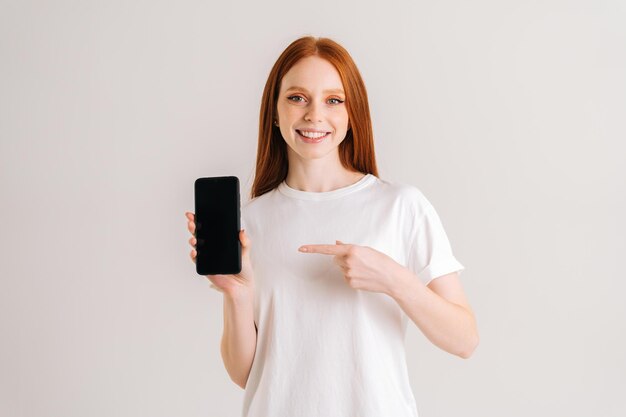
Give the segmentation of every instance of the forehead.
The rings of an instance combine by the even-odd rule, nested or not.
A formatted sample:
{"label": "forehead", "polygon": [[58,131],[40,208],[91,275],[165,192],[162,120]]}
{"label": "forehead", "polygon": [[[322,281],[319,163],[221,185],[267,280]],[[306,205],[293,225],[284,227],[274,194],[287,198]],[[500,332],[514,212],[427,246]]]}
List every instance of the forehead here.
{"label": "forehead", "polygon": [[331,63],[317,56],[313,56],[302,59],[293,66],[284,76],[281,83],[281,91],[285,91],[296,89],[312,92],[343,92],[343,85],[339,73]]}

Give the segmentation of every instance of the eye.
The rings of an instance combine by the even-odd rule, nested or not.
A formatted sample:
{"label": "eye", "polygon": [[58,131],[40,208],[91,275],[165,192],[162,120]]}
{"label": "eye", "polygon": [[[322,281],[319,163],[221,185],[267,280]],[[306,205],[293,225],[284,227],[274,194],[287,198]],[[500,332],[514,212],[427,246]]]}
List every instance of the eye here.
{"label": "eye", "polygon": [[[287,99],[291,101],[297,102],[301,102],[302,101],[296,99],[304,99],[303,97],[295,95],[291,96],[288,96]],[[335,100],[336,102],[332,104],[340,104],[344,102],[345,101],[336,98],[332,98],[328,100]],[[293,99],[295,100],[292,100]]]}

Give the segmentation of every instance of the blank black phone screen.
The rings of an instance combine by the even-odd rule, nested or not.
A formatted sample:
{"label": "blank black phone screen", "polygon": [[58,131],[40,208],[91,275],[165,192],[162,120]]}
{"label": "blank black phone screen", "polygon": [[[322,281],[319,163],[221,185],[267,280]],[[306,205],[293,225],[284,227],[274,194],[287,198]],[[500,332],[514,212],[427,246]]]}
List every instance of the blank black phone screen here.
{"label": "blank black phone screen", "polygon": [[199,275],[234,274],[241,272],[241,244],[239,239],[240,221],[240,205],[239,182],[238,178],[234,176],[224,176],[220,177],[206,177],[196,179],[194,187],[195,200],[196,246],[196,270]]}

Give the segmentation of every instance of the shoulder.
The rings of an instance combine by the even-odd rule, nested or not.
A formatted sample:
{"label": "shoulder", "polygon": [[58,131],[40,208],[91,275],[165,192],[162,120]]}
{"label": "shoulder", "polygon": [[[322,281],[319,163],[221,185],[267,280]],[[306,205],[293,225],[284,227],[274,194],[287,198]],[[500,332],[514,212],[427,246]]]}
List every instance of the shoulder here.
{"label": "shoulder", "polygon": [[248,200],[244,202],[242,202],[241,207],[242,212],[250,212],[258,210],[262,210],[266,206],[271,203],[273,195],[278,190],[274,189],[261,195]]}
{"label": "shoulder", "polygon": [[272,211],[275,206],[275,204],[277,189],[275,189],[241,203],[241,216],[247,224],[254,218],[261,217],[269,211]]}
{"label": "shoulder", "polygon": [[392,199],[396,204],[400,204],[405,208],[410,211],[413,217],[420,218],[434,208],[420,188],[412,184],[392,180],[377,178],[376,187],[380,193],[384,194],[388,198]]}

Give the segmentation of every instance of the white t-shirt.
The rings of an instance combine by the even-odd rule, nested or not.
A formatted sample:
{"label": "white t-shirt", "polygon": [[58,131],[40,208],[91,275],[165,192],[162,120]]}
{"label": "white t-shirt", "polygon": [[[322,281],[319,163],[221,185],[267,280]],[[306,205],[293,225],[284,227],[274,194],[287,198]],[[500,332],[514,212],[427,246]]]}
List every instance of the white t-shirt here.
{"label": "white t-shirt", "polygon": [[326,192],[310,192],[292,189],[283,182],[274,189],[243,204],[241,209],[242,225],[251,239],[250,259],[255,273],[255,297],[254,316],[258,331],[256,352],[245,390],[242,416],[250,417],[418,417],[416,403],[410,386],[405,357],[404,339],[408,318],[394,299],[385,294],[351,288],[344,279],[341,268],[333,262],[333,255],[299,252],[298,248],[305,244],[333,244],[337,241],[370,247],[386,254],[415,273],[425,285],[435,278],[464,268],[454,256],[442,224],[432,205],[416,187],[384,180],[368,173],[359,181],[346,187]]}

